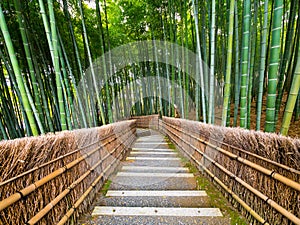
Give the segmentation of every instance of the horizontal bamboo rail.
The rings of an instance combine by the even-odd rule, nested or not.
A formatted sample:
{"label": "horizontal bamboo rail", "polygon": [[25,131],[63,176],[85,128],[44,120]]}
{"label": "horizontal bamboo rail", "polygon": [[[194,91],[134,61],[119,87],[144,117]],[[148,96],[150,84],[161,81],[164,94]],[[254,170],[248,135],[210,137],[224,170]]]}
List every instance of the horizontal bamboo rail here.
{"label": "horizontal bamboo rail", "polygon": [[[163,121],[162,122],[165,127],[163,127],[167,130],[167,134],[171,139],[174,142],[187,154],[189,158],[193,159],[193,161],[199,165],[207,172],[208,169],[202,164],[192,155],[186,151],[184,147],[177,142],[174,137],[175,136],[182,141],[196,152],[208,160],[226,174],[235,180],[254,194],[263,200],[273,208],[283,215],[291,221],[296,224],[300,224],[300,219],[290,212],[265,195],[248,184],[231,172],[211,158],[194,146],[180,136],[171,131],[165,126],[167,126],[181,133],[184,131],[176,127]],[[209,146],[214,149],[222,153],[230,158],[253,168],[260,172],[265,174],[297,190],[300,190],[299,187],[300,184],[285,177],[279,174],[264,168],[256,164],[251,162],[221,148],[201,139],[196,138],[188,133],[190,132],[185,131],[184,134],[199,141],[204,144]],[[252,211],[250,212],[248,207],[244,208],[259,221],[264,220],[260,216],[254,215]],[[221,184],[222,182],[220,180],[219,184],[229,193],[227,189],[223,187],[226,184]],[[210,171],[209,173],[210,177],[212,174]]]}
{"label": "horizontal bamboo rail", "polygon": [[[208,146],[216,150],[217,151],[222,153],[232,159],[241,162],[241,163],[250,167],[273,178],[290,187],[296,189],[294,190],[300,191],[300,183],[294,181],[272,170],[267,169],[259,165],[248,160],[238,156],[211,143],[202,139],[189,134],[188,132],[185,132],[185,135],[187,135]],[[180,132],[184,132],[183,131],[182,129],[175,128],[174,126],[167,124]]]}
{"label": "horizontal bamboo rail", "polygon": [[119,157],[115,158],[114,157],[113,163],[109,164],[107,168],[96,178],[92,184],[85,192],[74,204],[71,208],[65,215],[58,223],[57,225],[62,225],[66,223],[70,218],[78,207],[84,200],[92,190],[97,183],[101,180],[107,171],[114,165],[117,160],[117,158],[119,158],[121,154],[119,154]]}
{"label": "horizontal bamboo rail", "polygon": [[[211,141],[211,140],[217,142],[230,148],[246,154],[261,160],[271,164],[279,167],[293,173],[298,174],[300,175],[300,171],[293,168],[289,167],[285,165],[274,161],[261,156],[251,152],[245,150],[221,141],[214,138],[209,137],[206,135],[201,131],[199,131],[199,135],[200,134]],[[196,139],[200,141],[200,138],[196,137],[193,137]],[[189,131],[195,134],[198,134],[194,131]]]}
{"label": "horizontal bamboo rail", "polygon": [[[92,190],[97,186],[98,190],[100,185],[96,186],[100,181],[104,182],[104,179],[109,176],[113,169],[117,166],[119,161],[126,153],[126,151],[131,144],[136,138],[136,125],[135,121],[124,121],[124,125],[121,124],[122,129],[116,130],[112,126],[111,130],[111,134],[109,134],[97,141],[77,149],[64,155],[58,157],[48,162],[33,168],[32,169],[7,180],[1,183],[2,186],[21,178],[24,179],[25,175],[30,174],[39,169],[73,154],[80,152],[81,155],[66,164],[64,164],[49,174],[30,184],[24,188],[12,194],[1,201],[0,202],[0,212],[16,203],[27,196],[34,193],[37,189],[50,182],[52,183],[54,179],[64,174],[72,168],[78,168],[79,164],[91,157],[93,164],[78,177],[74,179],[66,187],[62,186],[64,189],[59,193],[44,206],[35,214],[28,218],[26,224],[36,224],[42,219],[57,205],[70,194],[74,195],[70,192],[75,189],[79,184],[84,183],[83,185],[89,185],[89,188],[83,189],[84,193],[73,205],[73,209],[82,208],[81,205]],[[100,173],[97,178],[93,180],[92,184],[87,183],[86,179],[90,179],[94,171],[99,171]],[[90,147],[93,147],[86,152],[82,153],[81,151]],[[97,154],[100,159],[95,162],[96,158],[92,155]],[[55,216],[51,218],[56,218],[56,211],[53,212]],[[103,151],[105,146],[106,151]],[[35,199],[34,195],[31,196]],[[99,143],[96,147],[95,145]]]}
{"label": "horizontal bamboo rail", "polygon": [[78,164],[85,159],[86,159],[93,154],[99,150],[99,146],[97,148],[89,152],[84,154],[84,155],[69,163],[65,166],[58,169],[46,176],[32,184],[26,187],[12,195],[4,199],[0,202],[0,211],[1,211],[6,208],[18,201],[23,197],[25,197],[43,185],[59,176],[69,169],[70,169]]}
{"label": "horizontal bamboo rail", "polygon": [[116,134],[111,134],[97,141],[82,147],[75,150],[64,155],[58,157],[52,160],[38,166],[26,171],[25,172],[11,178],[0,183],[0,187],[4,185],[14,181],[37,170],[42,168],[53,163],[63,159],[76,153],[81,151],[98,143],[115,135]]}
{"label": "horizontal bamboo rail", "polygon": [[[76,180],[68,187],[55,198],[26,223],[27,224],[32,225],[37,223],[38,222],[56,205],[72,190],[80,183],[89,175],[100,165],[113,153],[117,151],[117,149],[124,143],[120,143],[117,147],[114,148],[110,154],[108,154],[102,159],[95,164],[81,176]],[[122,152],[118,155],[117,159],[115,157],[113,162],[98,176],[102,178],[103,178],[104,174],[113,166],[116,161],[121,155],[122,157]],[[131,139],[127,139],[127,143],[128,141],[132,141],[132,136]]]}
{"label": "horizontal bamboo rail", "polygon": [[229,194],[242,205],[245,209],[247,211],[257,220],[263,224],[269,225],[269,223],[259,215],[248,205],[240,198],[227,186],[219,179],[212,173],[200,162],[191,154],[184,150],[185,148],[173,138],[171,137],[172,135],[178,137],[176,138],[180,138],[179,136],[169,131],[167,127],[166,129],[168,130],[166,133],[170,138],[180,149],[184,151],[185,155],[187,155],[187,157],[191,159],[198,165],[211,177]]}

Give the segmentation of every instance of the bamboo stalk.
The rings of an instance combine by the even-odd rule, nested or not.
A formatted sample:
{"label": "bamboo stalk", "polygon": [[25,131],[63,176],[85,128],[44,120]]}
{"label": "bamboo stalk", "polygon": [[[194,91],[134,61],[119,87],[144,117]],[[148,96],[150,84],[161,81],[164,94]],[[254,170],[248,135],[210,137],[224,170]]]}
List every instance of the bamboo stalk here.
{"label": "bamboo stalk", "polygon": [[17,85],[20,91],[22,103],[24,107],[25,112],[28,119],[31,130],[34,136],[37,136],[39,133],[37,125],[35,121],[34,115],[27,95],[26,92],[21,72],[17,58],[15,52],[11,38],[8,29],[2,9],[1,4],[0,7],[0,27],[3,34],[4,40],[8,50],[10,59],[12,63],[12,65],[16,79]]}

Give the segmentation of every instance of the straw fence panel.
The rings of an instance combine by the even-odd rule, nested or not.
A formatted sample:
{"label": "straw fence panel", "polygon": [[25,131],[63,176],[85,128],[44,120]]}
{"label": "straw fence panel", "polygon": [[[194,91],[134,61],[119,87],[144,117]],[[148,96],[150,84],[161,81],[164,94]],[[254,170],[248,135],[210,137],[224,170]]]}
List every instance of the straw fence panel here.
{"label": "straw fence panel", "polygon": [[274,134],[252,131],[236,128],[227,128],[215,126],[193,121],[163,117],[163,120],[159,121],[161,131],[170,137],[172,142],[177,145],[184,154],[195,163],[198,168],[205,171],[215,182],[219,184],[220,189],[229,199],[234,205],[241,209],[241,205],[244,205],[243,214],[249,219],[252,224],[300,224],[300,150],[299,139],[294,139]]}
{"label": "straw fence panel", "polygon": [[136,120],[137,127],[140,128],[148,128],[156,130],[158,130],[158,125],[159,127],[158,121],[159,115],[149,115],[145,116],[135,116],[131,117],[131,119]]}
{"label": "straw fence panel", "polygon": [[[49,134],[37,137],[32,137],[0,142],[0,160],[1,164],[0,169],[0,224],[55,224],[62,220],[60,224],[74,222],[79,215],[86,210],[101,187],[107,178],[114,170],[120,161],[126,154],[127,150],[136,138],[136,125],[134,120],[130,120],[95,128],[61,132],[56,134]],[[8,205],[8,199],[15,199]],[[86,193],[86,197],[82,196]]]}

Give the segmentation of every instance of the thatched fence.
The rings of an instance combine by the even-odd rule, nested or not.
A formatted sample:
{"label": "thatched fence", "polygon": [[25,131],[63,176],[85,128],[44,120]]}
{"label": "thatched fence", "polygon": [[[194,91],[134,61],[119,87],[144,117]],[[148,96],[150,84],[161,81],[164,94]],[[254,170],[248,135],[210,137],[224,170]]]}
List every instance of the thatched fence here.
{"label": "thatched fence", "polygon": [[249,220],[253,224],[268,224],[275,225],[300,224],[300,143],[299,139],[293,139],[273,134],[251,131],[235,128],[227,128],[214,126],[192,121],[164,117],[160,122],[159,126],[161,131],[167,135],[171,140],[195,165],[214,181],[220,189],[225,195]]}
{"label": "thatched fence", "polygon": [[156,130],[158,130],[158,120],[159,116],[157,115],[148,115],[146,116],[137,116],[131,117],[131,119],[136,120],[137,127],[142,128],[148,128]]}
{"label": "thatched fence", "polygon": [[74,223],[79,214],[86,210],[93,199],[94,195],[98,192],[107,178],[114,170],[122,158],[126,155],[128,148],[136,138],[136,122],[132,120],[117,123],[97,128],[85,129],[60,133],[55,135],[51,134],[38,137],[32,137],[0,142],[0,160],[1,164],[0,169],[0,224],[57,224]]}

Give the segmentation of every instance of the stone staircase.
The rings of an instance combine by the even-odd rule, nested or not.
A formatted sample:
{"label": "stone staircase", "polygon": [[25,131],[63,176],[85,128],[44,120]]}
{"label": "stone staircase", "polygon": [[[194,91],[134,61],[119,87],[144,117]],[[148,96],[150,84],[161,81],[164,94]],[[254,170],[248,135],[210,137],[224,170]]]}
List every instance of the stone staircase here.
{"label": "stone staircase", "polygon": [[111,178],[112,182],[106,195],[93,210],[92,219],[88,224],[106,224],[119,225],[124,224],[128,225],[155,224],[201,224],[226,225],[230,224],[230,220],[223,217],[220,209],[210,207],[208,196],[205,191],[197,190],[197,184],[194,176],[188,169],[184,167],[177,153],[170,148],[164,137],[160,133],[149,130],[138,130],[139,137],[133,146],[130,154],[122,164],[119,171]]}

